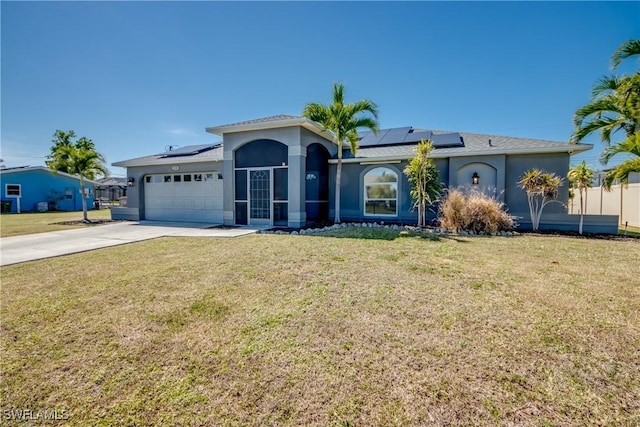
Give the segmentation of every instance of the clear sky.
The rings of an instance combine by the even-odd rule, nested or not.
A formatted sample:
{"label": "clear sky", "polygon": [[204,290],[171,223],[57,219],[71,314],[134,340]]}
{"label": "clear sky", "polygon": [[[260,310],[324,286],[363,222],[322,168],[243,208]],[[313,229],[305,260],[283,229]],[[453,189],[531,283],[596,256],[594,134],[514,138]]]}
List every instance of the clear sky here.
{"label": "clear sky", "polygon": [[[330,102],[332,82],[344,82],[348,102],[368,97],[379,105],[381,128],[409,126],[420,128],[486,133],[565,141],[571,136],[573,111],[588,102],[592,85],[600,77],[609,73],[609,56],[626,39],[640,37],[640,2],[392,2],[234,2],[1,2],[1,155],[6,166],[43,165],[56,129],[72,130],[91,139],[109,162],[163,152],[168,145],[181,146],[219,141],[220,137],[205,133],[205,127],[279,114],[300,115],[306,102]],[[574,159],[585,159],[595,166],[602,145],[594,135],[595,149]],[[617,72],[637,71],[638,63],[629,59]],[[113,175],[124,176],[124,169],[111,167]]]}

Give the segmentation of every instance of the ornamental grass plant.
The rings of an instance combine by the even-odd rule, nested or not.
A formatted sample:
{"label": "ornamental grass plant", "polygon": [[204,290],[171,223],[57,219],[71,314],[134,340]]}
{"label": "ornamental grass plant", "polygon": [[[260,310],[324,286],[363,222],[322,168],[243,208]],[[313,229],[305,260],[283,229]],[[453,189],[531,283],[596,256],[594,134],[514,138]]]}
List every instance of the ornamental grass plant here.
{"label": "ornamental grass plant", "polygon": [[471,231],[478,233],[482,232],[489,234],[512,229],[515,224],[513,217],[505,210],[504,203],[477,190],[471,190],[466,193],[457,189],[450,189],[441,203],[439,218],[440,226],[454,232],[464,231],[462,230]]}

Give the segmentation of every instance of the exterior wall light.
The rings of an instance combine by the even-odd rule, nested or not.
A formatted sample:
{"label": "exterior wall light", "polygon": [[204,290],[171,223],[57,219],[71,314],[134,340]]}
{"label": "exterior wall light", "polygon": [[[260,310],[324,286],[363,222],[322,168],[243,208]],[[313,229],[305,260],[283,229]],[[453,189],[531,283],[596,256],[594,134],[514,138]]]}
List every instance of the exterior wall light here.
{"label": "exterior wall light", "polygon": [[129,177],[127,183],[129,187],[133,187],[135,183],[135,179],[133,177]]}
{"label": "exterior wall light", "polygon": [[479,176],[477,172],[474,172],[473,176],[472,177],[472,185],[478,185],[479,183]]}

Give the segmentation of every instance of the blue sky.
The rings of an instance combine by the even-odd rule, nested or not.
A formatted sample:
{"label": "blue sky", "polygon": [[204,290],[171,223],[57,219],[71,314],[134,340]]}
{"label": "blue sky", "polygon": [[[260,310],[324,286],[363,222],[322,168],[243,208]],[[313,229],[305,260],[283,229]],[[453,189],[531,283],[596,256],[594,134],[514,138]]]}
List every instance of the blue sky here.
{"label": "blue sky", "polygon": [[[169,145],[181,146],[219,141],[219,137],[205,133],[205,127],[279,114],[299,115],[307,101],[329,103],[332,82],[344,82],[348,102],[368,97],[379,105],[381,127],[412,126],[422,128],[487,133],[566,141],[571,136],[573,111],[588,102],[591,88],[596,79],[609,73],[609,56],[625,39],[640,37],[640,2],[415,2],[401,3],[379,2],[257,2],[1,2],[1,155],[6,166],[42,165],[51,145],[51,137],[56,129],[72,130],[91,139],[110,162],[161,152]],[[597,135],[587,141],[595,144],[595,149],[576,158],[598,166],[597,157],[602,146]],[[628,61],[617,72],[630,73],[638,69],[638,62]],[[115,176],[124,176],[124,169],[110,167]]]}

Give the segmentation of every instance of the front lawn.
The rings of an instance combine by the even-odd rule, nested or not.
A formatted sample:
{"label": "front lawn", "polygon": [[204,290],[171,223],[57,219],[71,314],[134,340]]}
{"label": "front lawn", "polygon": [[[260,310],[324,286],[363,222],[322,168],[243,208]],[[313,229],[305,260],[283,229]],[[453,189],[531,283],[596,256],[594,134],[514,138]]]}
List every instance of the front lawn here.
{"label": "front lawn", "polygon": [[[88,225],[69,225],[55,224],[60,222],[82,220],[82,211],[78,212],[54,212],[32,213],[10,214],[2,214],[0,217],[0,236],[5,237],[70,229],[73,228],[85,227]],[[105,209],[103,210],[92,210],[88,212],[88,216],[89,220],[111,219],[110,210]]]}
{"label": "front lawn", "polygon": [[510,237],[445,238],[438,240],[383,235],[382,239],[335,237],[274,235],[252,235],[234,239],[166,238],[2,268],[0,349],[2,416],[17,410],[58,411],[69,425],[303,425],[334,426],[465,425],[571,426],[593,425],[626,426],[640,424],[640,242],[533,235]]}

